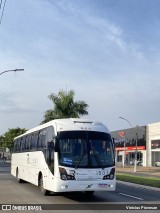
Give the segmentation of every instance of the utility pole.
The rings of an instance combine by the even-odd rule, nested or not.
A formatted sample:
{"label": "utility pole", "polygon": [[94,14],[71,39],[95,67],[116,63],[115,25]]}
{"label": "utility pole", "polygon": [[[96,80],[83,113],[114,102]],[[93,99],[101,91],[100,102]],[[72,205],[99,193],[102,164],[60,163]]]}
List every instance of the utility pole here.
{"label": "utility pole", "polygon": [[128,122],[132,129],[133,128],[134,129],[136,137],[135,151],[135,155],[134,166],[134,172],[138,171],[137,170],[137,150],[138,136],[138,126],[137,124],[137,129],[135,130],[129,121],[128,119],[127,121],[127,119],[123,117],[119,117],[119,118],[124,120]]}
{"label": "utility pole", "polygon": [[136,143],[135,147],[136,145],[135,154],[135,159],[134,168],[134,172],[138,171],[137,170],[137,150],[138,136],[138,124],[137,127],[135,134],[136,132]]}

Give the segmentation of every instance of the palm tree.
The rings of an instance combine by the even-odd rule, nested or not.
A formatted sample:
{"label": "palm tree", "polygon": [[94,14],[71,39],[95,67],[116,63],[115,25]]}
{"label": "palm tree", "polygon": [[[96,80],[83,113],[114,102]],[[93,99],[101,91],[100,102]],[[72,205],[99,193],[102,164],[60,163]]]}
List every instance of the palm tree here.
{"label": "palm tree", "polygon": [[54,119],[67,118],[79,118],[81,114],[82,115],[86,115],[88,114],[87,109],[88,105],[86,102],[82,101],[74,101],[74,98],[75,94],[74,90],[71,90],[67,92],[63,90],[60,90],[58,94],[58,95],[51,93],[52,94],[48,96],[51,101],[52,101],[54,105],[54,109],[53,110],[51,109],[46,111],[44,117],[44,121],[43,119],[42,124]]}

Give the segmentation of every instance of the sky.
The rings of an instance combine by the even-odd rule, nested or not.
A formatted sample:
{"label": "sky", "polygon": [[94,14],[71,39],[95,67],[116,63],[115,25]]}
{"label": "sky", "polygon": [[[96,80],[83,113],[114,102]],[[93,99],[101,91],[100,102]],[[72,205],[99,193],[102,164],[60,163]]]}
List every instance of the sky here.
{"label": "sky", "polygon": [[[52,93],[58,94],[61,89],[66,91],[75,90],[75,101],[83,100],[89,105],[88,110],[89,115],[81,117],[102,122],[112,131],[129,128],[128,122],[119,118],[120,116],[126,118],[134,126],[146,125],[151,123],[160,122],[160,59],[160,0],[154,0],[51,0],[7,0],[4,11],[2,21],[0,25],[0,73],[4,71],[23,68],[24,72],[8,72],[0,75],[0,135],[3,135],[8,129],[17,127],[29,129],[39,125],[43,118],[45,111],[54,107],[52,101],[47,97]],[[1,6],[0,15],[2,14],[2,8]]]}

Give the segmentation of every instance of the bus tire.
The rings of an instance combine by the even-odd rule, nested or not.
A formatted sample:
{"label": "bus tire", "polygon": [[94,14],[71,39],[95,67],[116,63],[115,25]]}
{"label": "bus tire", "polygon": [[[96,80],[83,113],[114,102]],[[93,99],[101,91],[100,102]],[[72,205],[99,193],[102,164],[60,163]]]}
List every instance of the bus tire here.
{"label": "bus tire", "polygon": [[16,178],[18,183],[22,183],[23,181],[23,180],[19,178],[19,171],[17,167],[16,174]]}
{"label": "bus tire", "polygon": [[42,195],[46,196],[50,195],[50,191],[45,189],[44,190],[43,181],[43,175],[41,175],[39,180],[39,184],[40,190]]}

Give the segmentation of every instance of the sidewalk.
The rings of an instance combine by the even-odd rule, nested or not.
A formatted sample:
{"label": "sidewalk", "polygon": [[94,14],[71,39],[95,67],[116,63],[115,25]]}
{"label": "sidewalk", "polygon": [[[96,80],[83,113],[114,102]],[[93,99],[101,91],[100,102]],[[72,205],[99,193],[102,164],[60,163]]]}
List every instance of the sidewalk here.
{"label": "sidewalk", "polygon": [[149,167],[137,166],[136,171],[135,173],[134,171],[134,167],[132,166],[133,167],[128,167],[126,166],[125,168],[118,166],[116,168],[116,172],[119,173],[125,173],[134,175],[143,176],[153,177],[160,178],[160,167]]}

